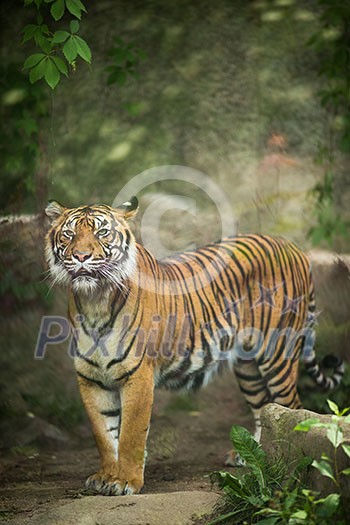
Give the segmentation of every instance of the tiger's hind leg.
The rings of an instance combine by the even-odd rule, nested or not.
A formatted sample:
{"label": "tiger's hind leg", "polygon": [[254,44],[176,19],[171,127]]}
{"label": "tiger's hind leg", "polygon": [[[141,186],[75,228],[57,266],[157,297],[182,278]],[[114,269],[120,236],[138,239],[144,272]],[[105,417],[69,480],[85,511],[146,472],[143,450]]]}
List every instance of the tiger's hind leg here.
{"label": "tiger's hind leg", "polygon": [[[282,355],[282,359],[277,359],[274,363],[272,358],[259,364],[255,361],[243,361],[235,366],[236,375],[240,388],[244,395],[253,412],[255,421],[255,430],[254,437],[256,441],[260,442],[261,432],[261,425],[260,416],[262,408],[267,404],[273,402],[294,409],[300,409],[302,405],[298,394],[297,387],[300,348],[304,340],[300,339],[294,348],[292,356]],[[226,461],[226,465],[236,466],[240,466],[244,465],[244,461],[232,450],[228,455]]]}
{"label": "tiger's hind leg", "polygon": [[[235,374],[240,388],[252,410],[255,422],[255,427],[254,438],[258,441],[260,441],[261,429],[260,414],[262,407],[271,401],[271,396],[265,379],[260,372],[259,368],[254,360],[237,360],[234,366]],[[244,462],[233,449],[226,454],[225,465],[232,466],[244,466]]]}
{"label": "tiger's hind leg", "polygon": [[271,402],[276,403],[291,409],[300,409],[302,406],[297,389],[298,368],[299,362],[291,363],[287,361],[284,364],[281,371],[279,369],[274,375],[274,368],[269,372],[266,378],[267,384],[271,394]]}
{"label": "tiger's hind leg", "polygon": [[279,352],[281,354],[279,358],[274,357],[259,364],[259,370],[266,383],[270,393],[271,397],[270,401],[292,409],[300,409],[302,406],[297,389],[299,362],[300,353],[303,342],[302,338],[297,341],[290,356],[283,347]]}

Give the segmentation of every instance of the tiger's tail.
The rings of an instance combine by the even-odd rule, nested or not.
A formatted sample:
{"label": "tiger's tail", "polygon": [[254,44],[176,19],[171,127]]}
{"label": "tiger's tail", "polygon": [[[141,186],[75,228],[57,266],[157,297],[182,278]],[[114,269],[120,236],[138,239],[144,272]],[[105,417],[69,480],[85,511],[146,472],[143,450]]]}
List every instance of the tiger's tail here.
{"label": "tiger's tail", "polygon": [[[333,354],[326,355],[322,360],[322,367],[329,368],[333,368],[333,376],[326,376],[323,372],[317,361],[314,346],[307,348],[307,352],[303,352],[302,360],[303,360],[306,371],[315,383],[319,389],[325,392],[335,389],[340,383],[344,374],[344,364],[341,358]],[[317,318],[315,296],[313,283],[311,283],[309,300],[309,304],[307,324],[308,329],[313,333],[313,341],[315,340],[314,333],[314,326]]]}

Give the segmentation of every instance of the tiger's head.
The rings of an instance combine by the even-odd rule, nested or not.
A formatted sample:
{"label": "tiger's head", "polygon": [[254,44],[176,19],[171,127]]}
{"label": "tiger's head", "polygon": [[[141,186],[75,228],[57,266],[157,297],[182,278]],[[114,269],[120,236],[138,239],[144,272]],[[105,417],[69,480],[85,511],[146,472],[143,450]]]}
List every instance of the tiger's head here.
{"label": "tiger's head", "polygon": [[136,242],[127,222],[130,218],[134,217],[138,209],[137,197],[133,198],[116,209],[105,205],[90,205],[69,209],[54,201],[50,202],[45,211],[51,222],[51,227],[47,235],[45,253],[49,268],[54,284],[58,283],[71,286],[74,292],[90,293],[107,287],[123,289],[125,280],[133,275],[136,264]]}

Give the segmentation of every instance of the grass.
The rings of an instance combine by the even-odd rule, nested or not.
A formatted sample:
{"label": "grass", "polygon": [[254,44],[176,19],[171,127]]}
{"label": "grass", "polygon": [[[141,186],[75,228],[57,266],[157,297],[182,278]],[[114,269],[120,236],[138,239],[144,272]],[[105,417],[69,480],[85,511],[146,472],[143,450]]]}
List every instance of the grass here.
{"label": "grass", "polygon": [[189,393],[184,393],[179,395],[173,395],[171,399],[165,408],[165,413],[182,412],[194,412],[198,411],[198,400],[193,394]]}

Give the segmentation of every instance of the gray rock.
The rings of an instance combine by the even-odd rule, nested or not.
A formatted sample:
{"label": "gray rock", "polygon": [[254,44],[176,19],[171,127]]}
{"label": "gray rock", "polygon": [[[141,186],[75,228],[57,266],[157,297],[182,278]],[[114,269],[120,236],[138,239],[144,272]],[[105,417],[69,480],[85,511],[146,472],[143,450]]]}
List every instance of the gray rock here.
{"label": "gray rock", "polygon": [[215,492],[193,491],[191,492],[181,492],[139,495],[118,497],[87,496],[62,505],[50,510],[34,514],[30,517],[24,518],[17,518],[8,522],[12,525],[112,525],[120,524],[127,525],[190,525],[205,515],[211,513],[219,497]]}
{"label": "gray rock", "polygon": [[[261,444],[271,461],[281,456],[292,469],[304,455],[320,461],[322,453],[326,453],[329,457],[333,459],[333,447],[327,438],[325,428],[312,428],[307,432],[293,431],[294,427],[300,422],[310,418],[317,418],[323,423],[331,422],[331,415],[322,415],[306,410],[292,410],[276,404],[269,404],[263,410],[261,416],[262,427]],[[324,494],[337,491],[333,481],[321,475],[316,468],[310,466],[305,474],[305,480],[309,487]],[[350,467],[350,458],[340,449],[337,454],[339,470]],[[350,494],[350,476],[341,475],[341,486],[345,494]],[[350,424],[342,423],[344,438],[350,444]]]}
{"label": "gray rock", "polygon": [[[313,278],[315,286],[316,294],[317,309],[323,313],[320,317],[320,322],[329,323],[336,325],[341,325],[349,321],[350,305],[350,254],[338,254],[334,252],[318,250],[312,250],[308,254],[312,267]],[[343,352],[343,356],[346,360],[346,347]],[[349,341],[349,335],[345,332],[346,340]],[[331,351],[334,352],[333,346]]]}
{"label": "gray rock", "polygon": [[27,425],[20,432],[14,433],[13,442],[17,445],[22,446],[37,442],[49,444],[52,443],[65,443],[69,442],[69,438],[67,434],[56,426],[42,419],[42,418],[34,416],[26,419]]}

